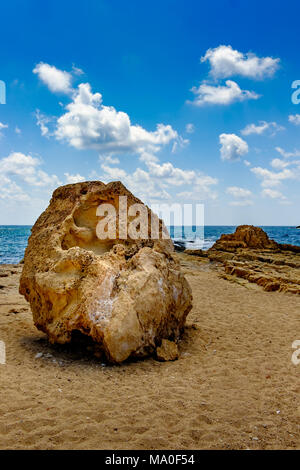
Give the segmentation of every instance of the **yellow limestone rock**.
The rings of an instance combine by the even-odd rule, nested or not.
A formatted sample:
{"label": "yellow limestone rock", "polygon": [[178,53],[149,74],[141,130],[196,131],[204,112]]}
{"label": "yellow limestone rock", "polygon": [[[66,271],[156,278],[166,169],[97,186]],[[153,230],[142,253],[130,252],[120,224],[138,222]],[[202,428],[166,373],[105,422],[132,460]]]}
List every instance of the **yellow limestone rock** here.
{"label": "yellow limestone rock", "polygon": [[163,338],[161,346],[157,348],[156,352],[157,354],[157,359],[161,361],[173,361],[178,359],[179,355],[178,347],[176,343]]}
{"label": "yellow limestone rock", "polygon": [[[47,334],[50,342],[63,344],[71,341],[73,332],[79,332],[92,338],[103,351],[110,362],[120,363],[131,356],[142,357],[154,352],[163,339],[177,340],[184,326],[186,318],[192,306],[191,290],[173,254],[173,245],[171,239],[150,239],[151,218],[155,219],[161,232],[166,230],[162,222],[144,205],[149,222],[146,237],[138,239],[123,236],[124,228],[134,220],[133,215],[124,220],[124,208],[119,201],[126,196],[128,210],[135,204],[142,204],[140,200],[134,197],[120,182],[104,183],[97,181],[66,185],[55,190],[49,205],[34,224],[25,254],[22,275],[20,281],[20,292],[30,304],[36,327]],[[116,209],[116,231],[113,237],[101,240],[97,235],[96,229],[100,219],[97,208],[103,204],[109,204]]]}

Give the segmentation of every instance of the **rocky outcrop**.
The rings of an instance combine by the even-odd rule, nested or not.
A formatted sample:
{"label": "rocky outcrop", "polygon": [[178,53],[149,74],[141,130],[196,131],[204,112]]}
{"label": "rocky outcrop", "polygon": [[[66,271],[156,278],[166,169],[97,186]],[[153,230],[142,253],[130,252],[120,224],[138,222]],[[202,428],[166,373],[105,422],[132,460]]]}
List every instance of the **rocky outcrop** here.
{"label": "rocky outcrop", "polygon": [[267,235],[261,228],[248,225],[243,225],[238,227],[233,234],[225,234],[221,235],[220,239],[214,244],[211,250],[226,251],[233,252],[240,248],[263,249],[275,250],[278,249],[278,244],[274,241],[269,239]]}
{"label": "rocky outcrop", "polygon": [[[91,338],[111,362],[120,363],[131,356],[142,357],[154,352],[164,339],[178,340],[191,307],[191,290],[173,254],[173,245],[170,239],[162,239],[162,233],[167,233],[163,223],[145,206],[148,227],[142,238],[136,239],[127,234],[126,238],[121,234],[127,231],[134,217],[130,216],[124,221],[124,206],[121,211],[120,197],[126,196],[128,209],[142,202],[135,197],[118,181],[107,184],[96,181],[63,186],[55,191],[48,207],[35,223],[26,249],[20,285],[20,292],[30,304],[36,327],[47,334],[50,342],[63,344],[71,341],[73,335],[78,332]],[[101,218],[97,216],[97,207],[109,203],[116,211],[116,233],[104,239],[98,237],[96,229]],[[151,220],[156,220],[160,235],[159,239],[151,239]],[[106,220],[111,221],[113,214]]]}
{"label": "rocky outcrop", "polygon": [[226,279],[231,280],[238,278],[251,283],[255,283],[267,291],[279,291],[300,294],[300,247],[291,245],[277,243],[269,238],[265,232],[260,228],[247,225],[244,225],[237,228],[235,233],[228,235],[222,235],[220,238],[207,253],[209,260],[222,264],[223,272],[222,276]]}

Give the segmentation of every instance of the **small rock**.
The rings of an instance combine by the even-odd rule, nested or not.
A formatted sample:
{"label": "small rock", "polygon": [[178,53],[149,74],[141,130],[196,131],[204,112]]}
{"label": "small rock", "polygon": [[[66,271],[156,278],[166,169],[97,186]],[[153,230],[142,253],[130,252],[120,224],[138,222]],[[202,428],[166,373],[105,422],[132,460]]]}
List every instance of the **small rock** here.
{"label": "small rock", "polygon": [[36,359],[37,357],[37,359],[42,357],[43,355],[44,354],[40,352],[41,353],[37,353],[35,356]]}
{"label": "small rock", "polygon": [[177,345],[175,342],[164,339],[163,338],[161,345],[161,346],[156,349],[157,359],[161,361],[173,361],[178,359],[179,355],[179,353]]}

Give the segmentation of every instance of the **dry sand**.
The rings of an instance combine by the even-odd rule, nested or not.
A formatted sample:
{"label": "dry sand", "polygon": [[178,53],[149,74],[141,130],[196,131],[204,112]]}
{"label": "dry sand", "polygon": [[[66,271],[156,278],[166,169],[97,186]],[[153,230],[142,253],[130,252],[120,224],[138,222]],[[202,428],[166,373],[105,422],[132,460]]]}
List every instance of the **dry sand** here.
{"label": "dry sand", "polygon": [[34,329],[29,307],[17,291],[21,266],[5,265],[0,268],[0,339],[6,343],[7,357],[6,365],[0,365],[0,449],[259,449],[300,448],[300,402],[300,366],[293,365],[291,361],[293,340],[300,339],[299,295],[263,292],[257,285],[241,285],[224,280],[203,261],[184,255],[180,255],[183,268],[192,287],[194,299],[194,307],[188,318],[187,327],[180,345],[181,356],[177,362],[161,363],[151,358],[118,366],[106,366],[94,358],[73,349],[49,346],[43,334]]}

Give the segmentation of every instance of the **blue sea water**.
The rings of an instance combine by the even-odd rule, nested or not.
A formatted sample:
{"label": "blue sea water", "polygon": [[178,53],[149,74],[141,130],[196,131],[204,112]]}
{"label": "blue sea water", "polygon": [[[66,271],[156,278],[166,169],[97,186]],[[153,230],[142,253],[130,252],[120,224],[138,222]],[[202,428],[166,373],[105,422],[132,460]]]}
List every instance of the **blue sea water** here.
{"label": "blue sea water", "polygon": [[10,264],[19,263],[23,258],[28,239],[30,235],[31,226],[0,226],[0,264]]}
{"label": "blue sea water", "polygon": [[[205,250],[209,249],[222,234],[229,234],[235,232],[236,226],[205,226],[204,229],[198,227],[195,231],[193,227],[170,227],[170,234],[172,239],[182,244],[186,248],[201,248]],[[31,226],[0,226],[0,264],[10,263],[8,264],[18,263],[22,260],[30,233]],[[286,243],[300,246],[300,230],[293,227],[268,226],[263,228],[270,238],[280,243]]]}

